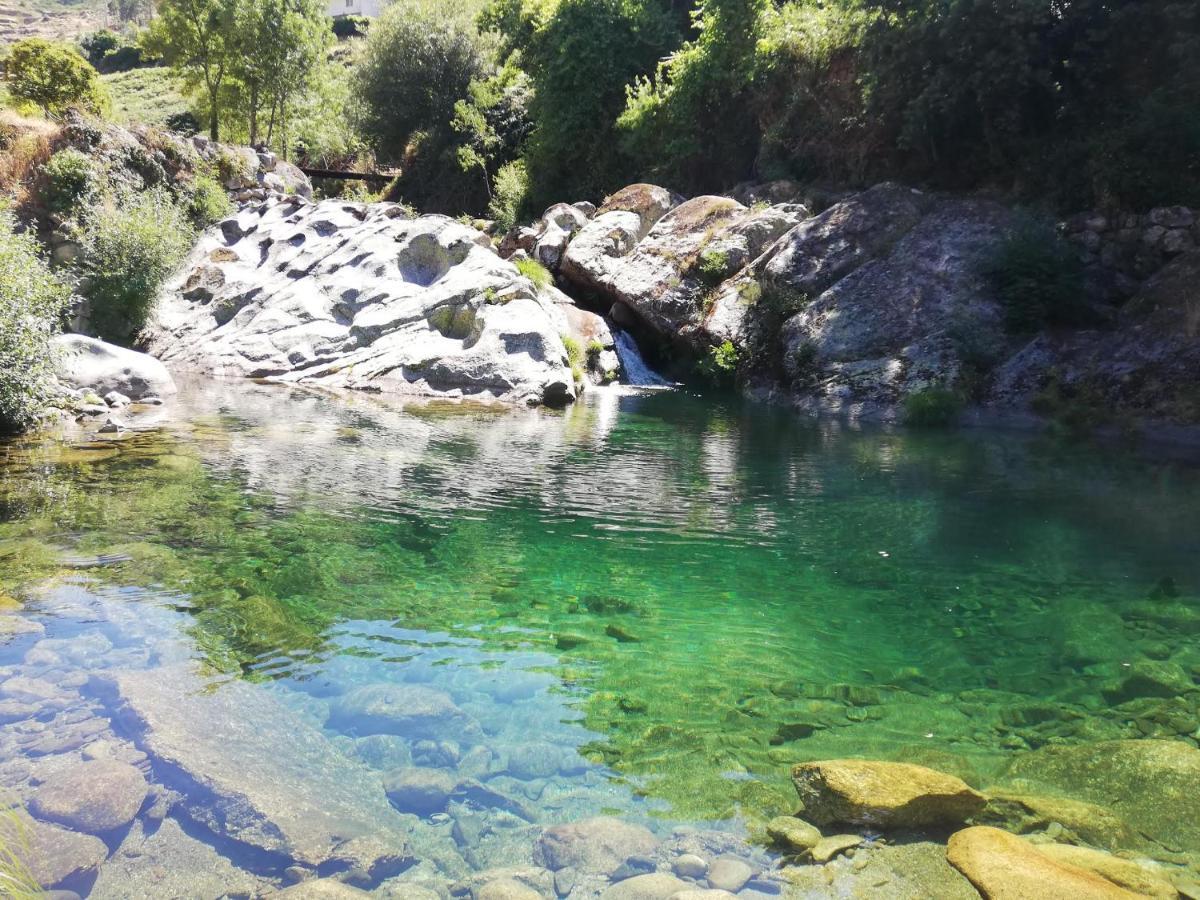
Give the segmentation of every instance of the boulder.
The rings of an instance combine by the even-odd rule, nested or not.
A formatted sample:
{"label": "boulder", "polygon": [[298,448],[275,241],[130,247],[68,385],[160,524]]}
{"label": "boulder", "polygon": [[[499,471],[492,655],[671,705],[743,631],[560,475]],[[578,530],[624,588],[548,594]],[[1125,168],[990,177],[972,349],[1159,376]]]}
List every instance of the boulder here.
{"label": "boulder", "polygon": [[993,825],[1018,834],[1047,831],[1054,827],[1065,828],[1069,834],[1092,845],[1113,849],[1136,847],[1139,843],[1131,829],[1112,811],[1101,806],[1079,800],[1038,794],[1001,791],[989,791],[987,807],[972,819],[977,824]]}
{"label": "boulder", "polygon": [[580,871],[610,873],[614,871],[630,856],[652,854],[658,845],[658,839],[646,828],[611,817],[598,817],[591,819],[547,828],[538,838],[534,853],[535,861],[549,869],[556,870],[571,867]]}
{"label": "boulder", "polygon": [[59,377],[74,389],[91,391],[101,396],[114,392],[135,401],[148,396],[164,397],[175,394],[177,390],[174,380],[163,364],[151,356],[78,334],[62,334],[52,338]]}
{"label": "boulder", "polygon": [[1171,850],[1182,851],[1200,847],[1200,794],[1195,790],[1200,781],[1200,749],[1182,741],[1144,739],[1105,741],[1087,744],[1049,745],[1015,758],[1002,779],[1024,791],[1036,790],[1067,796],[1109,808],[1132,829]]}
{"label": "boulder", "polygon": [[947,860],[968,878],[986,900],[1061,900],[1068,897],[1074,900],[1132,900],[1139,895],[1126,890],[1091,872],[1057,860],[1040,852],[1024,839],[987,826],[974,826],[951,835],[947,848]]}
{"label": "boulder", "polygon": [[100,759],[88,762],[54,773],[37,789],[29,803],[30,811],[40,819],[64,825],[78,831],[94,834],[103,834],[129,825],[138,813],[147,795],[148,785],[141,772],[129,764],[115,760]]}
{"label": "boulder", "polygon": [[287,199],[248,206],[205,233],[181,272],[166,285],[147,331],[148,347],[171,365],[210,374],[249,377],[408,394],[560,405],[574,399],[575,389],[565,349],[548,305],[513,265],[497,256],[484,234],[444,216],[411,217],[394,204],[356,204],[331,200],[313,204]]}
{"label": "boulder", "polygon": [[677,198],[664,188],[645,184],[635,184],[627,187],[610,196],[586,225],[572,239],[561,261],[561,274],[581,290],[603,296],[612,296],[605,286],[611,276],[622,268],[624,257],[630,254],[655,223],[678,202]]}
{"label": "boulder", "polygon": [[902,763],[848,759],[800,763],[792,769],[792,779],[800,798],[804,817],[820,825],[831,823],[856,824],[890,829],[959,825],[984,807],[986,799],[957,777],[920,766]]}
{"label": "boulder", "polygon": [[715,889],[723,890],[733,893],[739,892],[755,874],[755,870],[743,860],[733,857],[720,857],[711,863],[707,876],[708,887]]}
{"label": "boulder", "polygon": [[166,787],[183,795],[176,810],[219,836],[265,851],[287,862],[311,869],[326,865],[361,869],[379,877],[392,874],[412,862],[405,821],[389,804],[376,773],[341,752],[324,732],[277,698],[270,688],[236,679],[210,682],[187,663],[162,669],[118,672],[94,677],[88,689],[113,707],[116,722],[150,756]]}
{"label": "boulder", "polygon": [[682,340],[703,347],[717,340],[705,330],[705,323],[717,300],[720,338],[737,331],[739,318],[748,305],[727,291],[719,301],[716,287],[751,262],[769,244],[800,221],[808,212],[801,207],[789,204],[763,209],[749,209],[726,197],[702,196],[685,201],[659,217],[642,237],[625,244],[617,241],[627,252],[617,254],[619,259],[587,249],[595,231],[608,215],[629,217],[630,213],[599,214],[572,243],[567,256],[574,254],[571,267],[564,267],[564,274],[579,285],[620,303],[666,340]]}
{"label": "boulder", "polygon": [[410,740],[447,738],[458,739],[469,734],[478,734],[478,725],[464,713],[445,692],[421,685],[402,683],[380,683],[356,687],[332,702],[328,720],[329,727],[354,735],[395,734]]}
{"label": "boulder", "polygon": [[[802,224],[778,243],[760,278],[763,306],[789,315],[780,330],[781,366],[796,389],[799,406],[813,412],[888,418],[908,395],[927,389],[954,386],[964,374],[965,345],[1003,346],[1002,313],[978,263],[1004,233],[1013,215],[997,203],[975,199],[918,196],[890,186],[866,192],[826,211],[825,230],[815,225],[823,216]],[[883,208],[857,222],[851,210],[872,192]],[[809,240],[796,239],[807,230]]]}
{"label": "boulder", "polygon": [[500,878],[485,884],[474,894],[475,900],[543,900],[543,895],[539,892],[517,880],[510,878]]}

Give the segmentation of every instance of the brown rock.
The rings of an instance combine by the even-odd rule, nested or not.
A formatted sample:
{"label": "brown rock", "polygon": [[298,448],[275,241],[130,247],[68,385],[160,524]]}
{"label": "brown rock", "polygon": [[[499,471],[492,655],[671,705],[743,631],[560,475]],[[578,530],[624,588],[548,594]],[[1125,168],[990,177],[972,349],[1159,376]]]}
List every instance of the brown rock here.
{"label": "brown rock", "polygon": [[985,805],[987,799],[956,777],[924,767],[903,763],[844,759],[803,763],[793,767],[792,778],[802,803],[804,816],[819,825],[835,822],[893,828],[902,828],[961,824]]}
{"label": "brown rock", "polygon": [[1089,871],[1056,860],[1040,852],[1031,844],[1019,837],[989,826],[975,826],[955,833],[950,839],[947,848],[947,860],[968,878],[986,900],[1131,900],[1138,896]]}
{"label": "brown rock", "polygon": [[100,839],[41,822],[27,820],[27,849],[18,851],[37,883],[46,889],[73,888],[89,882],[108,855],[107,847]]}
{"label": "brown rock", "polygon": [[1037,851],[1059,862],[1094,873],[1119,886],[1146,896],[1174,900],[1179,894],[1166,878],[1132,860],[1121,858],[1100,850],[1064,844],[1049,843],[1036,845]]}
{"label": "brown rock", "polygon": [[370,896],[365,892],[330,878],[325,878],[302,882],[271,896],[280,900],[328,900],[353,900]]}
{"label": "brown rock", "polygon": [[141,772],[129,764],[109,759],[87,762],[51,776],[35,793],[30,802],[30,811],[40,819],[65,825],[76,830],[96,834],[108,832],[128,825],[135,818],[146,797],[148,786]]}
{"label": "brown rock", "polygon": [[766,828],[768,836],[777,844],[785,848],[797,851],[808,851],[821,840],[821,833],[817,828],[802,819],[792,816],[781,816],[773,819],[768,823]]}

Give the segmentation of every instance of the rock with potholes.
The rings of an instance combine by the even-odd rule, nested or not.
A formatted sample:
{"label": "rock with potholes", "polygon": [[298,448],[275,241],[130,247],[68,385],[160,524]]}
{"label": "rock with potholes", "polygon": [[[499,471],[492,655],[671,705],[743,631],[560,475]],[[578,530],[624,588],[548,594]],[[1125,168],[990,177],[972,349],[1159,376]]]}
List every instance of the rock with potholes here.
{"label": "rock with potholes", "polygon": [[401,207],[389,204],[362,205],[331,200],[315,204],[280,200],[246,208],[204,234],[181,274],[166,286],[147,332],[150,349],[173,366],[219,375],[253,377],[409,394],[562,405],[576,396],[565,350],[547,303],[512,264],[498,257],[480,232],[441,215],[409,219]]}
{"label": "rock with potholes", "polygon": [[1038,851],[1036,847],[1021,838],[987,826],[976,826],[954,833],[947,844],[947,860],[966,876],[986,900],[1061,900],[1068,897],[1074,900],[1132,900],[1140,895],[1128,891],[1093,873],[1055,859]]}
{"label": "rock with potholes", "polygon": [[630,856],[652,854],[658,845],[658,839],[646,828],[611,817],[598,817],[592,819],[547,828],[538,839],[534,853],[535,861],[553,871],[571,866],[578,871],[608,873],[615,871]]}
{"label": "rock with potholes", "polygon": [[78,334],[61,334],[51,339],[59,377],[73,388],[106,395],[114,392],[132,401],[148,396],[164,397],[176,394],[177,388],[171,375],[160,361],[151,356]]}
{"label": "rock with potholes", "polygon": [[30,801],[30,811],[40,819],[64,825],[78,831],[94,834],[103,834],[129,825],[138,813],[147,795],[148,785],[141,772],[127,763],[103,759],[84,763],[54,774],[39,787]]}
{"label": "rock with potholes", "polygon": [[804,817],[820,825],[835,823],[864,825],[888,829],[959,825],[983,808],[987,799],[956,777],[920,766],[894,762],[842,759],[797,764],[792,771],[792,778],[802,804]]}
{"label": "rock with potholes", "polygon": [[221,836],[255,847],[309,869],[329,864],[389,875],[413,861],[407,844],[405,820],[389,806],[376,773],[340,752],[324,733],[283,704],[269,689],[236,679],[212,685],[186,663],[164,669],[123,672],[93,678],[90,689],[115,707],[115,719],[152,759],[165,784],[183,796],[177,809],[200,825]]}

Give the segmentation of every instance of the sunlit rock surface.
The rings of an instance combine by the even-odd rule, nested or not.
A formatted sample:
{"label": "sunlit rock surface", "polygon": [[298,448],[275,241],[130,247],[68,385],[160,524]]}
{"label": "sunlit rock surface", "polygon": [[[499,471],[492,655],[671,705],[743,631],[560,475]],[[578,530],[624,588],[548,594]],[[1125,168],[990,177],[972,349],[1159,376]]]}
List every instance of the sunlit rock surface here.
{"label": "sunlit rock surface", "polygon": [[292,198],[245,207],[206,233],[181,272],[164,290],[148,334],[149,350],[172,367],[219,375],[264,378],[400,393],[561,405],[575,398],[575,388],[554,311],[512,264],[499,258],[477,231],[444,216],[409,217],[400,205],[354,204],[333,200],[314,204]]}

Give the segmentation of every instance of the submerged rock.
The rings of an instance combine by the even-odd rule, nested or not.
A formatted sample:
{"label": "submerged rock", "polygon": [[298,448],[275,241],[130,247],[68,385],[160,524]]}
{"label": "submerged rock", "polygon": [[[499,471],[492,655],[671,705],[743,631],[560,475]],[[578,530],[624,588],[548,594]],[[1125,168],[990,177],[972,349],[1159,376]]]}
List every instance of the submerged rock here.
{"label": "submerged rock", "polygon": [[1074,900],[1131,900],[1139,895],[1117,886],[1103,877],[1043,854],[1033,845],[1021,838],[987,826],[975,826],[953,834],[947,846],[947,858],[952,865],[964,874],[987,900],[1061,900],[1068,897]]}
{"label": "submerged rock", "polygon": [[610,817],[599,817],[578,822],[548,827],[538,839],[535,849],[535,861],[549,869],[556,870],[571,867],[581,871],[610,873],[614,871],[630,856],[652,854],[658,845],[658,840],[647,828]]}
{"label": "submerged rock", "polygon": [[[167,786],[183,794],[178,808],[196,822],[215,833],[312,869],[330,862],[384,874],[411,862],[403,819],[390,807],[376,774],[340,752],[320,730],[309,724],[266,689],[237,679],[211,686],[186,664],[162,669],[116,673],[93,680],[93,689],[116,704],[117,718],[151,759]],[[352,839],[370,836],[371,842],[353,844]],[[361,848],[362,858],[355,858],[355,847]]]}
{"label": "submerged rock", "polygon": [[116,395],[127,400],[139,400],[148,396],[161,397],[174,395],[177,390],[174,380],[163,364],[151,356],[78,334],[62,334],[52,338],[59,377],[74,389],[92,391],[99,395]]}
{"label": "submerged rock", "polygon": [[814,826],[797,817],[791,816],[780,816],[768,821],[766,828],[768,836],[780,846],[785,849],[803,852],[811,850],[822,838],[821,832]]}
{"label": "submerged rock", "polygon": [[1132,860],[1121,858],[1106,852],[1085,847],[1056,843],[1037,844],[1038,852],[1062,863],[1094,873],[1117,885],[1141,895],[1169,900],[1175,900],[1179,893],[1166,878],[1152,870]]}
{"label": "submerged rock", "polygon": [[1181,741],[1144,739],[1108,741],[1073,745],[1050,745],[1017,757],[1005,772],[1005,781],[1087,801],[1110,809],[1133,829],[1174,851],[1194,850],[1200,846],[1200,795],[1195,788],[1200,782],[1200,749]]}
{"label": "submerged rock", "polygon": [[357,735],[394,734],[408,739],[458,737],[467,734],[478,734],[478,725],[465,714],[445,692],[420,685],[400,683],[382,683],[362,686],[351,690],[333,702],[328,721],[329,726],[343,732]]}
{"label": "submerged rock", "polygon": [[679,892],[691,888],[691,885],[668,873],[651,873],[623,880],[609,887],[600,894],[600,900],[667,900]]}
{"label": "submerged rock", "polygon": [[576,396],[566,352],[550,305],[510,262],[500,259],[477,231],[444,216],[407,217],[401,207],[389,204],[361,205],[332,200],[314,204],[288,200],[250,206],[206,233],[179,277],[167,285],[148,331],[150,350],[172,365],[218,375],[258,377],[409,394],[470,397],[562,405]]}
{"label": "submerged rock", "polygon": [[46,889],[82,889],[90,884],[99,868],[108,855],[107,846],[98,838],[34,820],[27,820],[25,846],[13,848],[18,858],[22,859],[39,885]]}
{"label": "submerged rock", "polygon": [[956,777],[920,766],[903,763],[846,759],[798,764],[792,769],[792,778],[802,804],[804,816],[817,824],[838,823],[867,825],[884,828],[910,828],[960,824],[984,807],[987,799]]}
{"label": "submerged rock", "polygon": [[400,811],[425,816],[444,810],[458,787],[458,779],[442,770],[415,767],[395,771],[386,777],[384,787],[390,801]]}
{"label": "submerged rock", "polygon": [[370,896],[368,893],[330,878],[321,878],[302,882],[270,896],[281,900],[354,900]]}
{"label": "submerged rock", "polygon": [[95,834],[102,834],[128,825],[138,813],[147,795],[148,785],[141,772],[129,764],[108,758],[84,763],[51,776],[38,789],[30,801],[30,811],[40,819],[65,825],[79,831]]}

